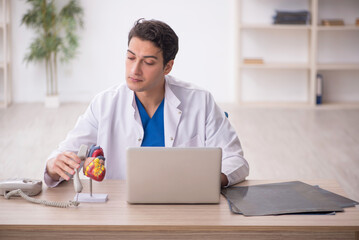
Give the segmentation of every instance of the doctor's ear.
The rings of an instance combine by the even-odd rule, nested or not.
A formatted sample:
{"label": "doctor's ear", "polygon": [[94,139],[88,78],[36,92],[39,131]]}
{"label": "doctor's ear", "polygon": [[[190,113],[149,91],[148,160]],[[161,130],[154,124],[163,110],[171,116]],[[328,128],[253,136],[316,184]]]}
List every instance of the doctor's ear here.
{"label": "doctor's ear", "polygon": [[172,69],[174,62],[174,60],[170,60],[170,62],[169,60],[164,68],[164,73],[165,75],[169,74]]}

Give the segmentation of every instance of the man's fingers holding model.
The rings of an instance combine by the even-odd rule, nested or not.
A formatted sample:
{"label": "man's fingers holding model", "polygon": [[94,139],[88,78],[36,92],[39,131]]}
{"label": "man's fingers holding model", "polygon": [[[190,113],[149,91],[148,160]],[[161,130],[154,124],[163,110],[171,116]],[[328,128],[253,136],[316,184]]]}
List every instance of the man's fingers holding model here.
{"label": "man's fingers holding model", "polygon": [[68,159],[73,160],[74,163],[76,163],[80,164],[81,162],[81,160],[75,153],[71,152],[64,152],[63,155],[64,153],[64,157],[65,155]]}
{"label": "man's fingers holding model", "polygon": [[55,173],[57,174],[64,179],[68,181],[70,178],[64,171],[64,169],[63,171],[60,167],[56,167],[55,169]]}

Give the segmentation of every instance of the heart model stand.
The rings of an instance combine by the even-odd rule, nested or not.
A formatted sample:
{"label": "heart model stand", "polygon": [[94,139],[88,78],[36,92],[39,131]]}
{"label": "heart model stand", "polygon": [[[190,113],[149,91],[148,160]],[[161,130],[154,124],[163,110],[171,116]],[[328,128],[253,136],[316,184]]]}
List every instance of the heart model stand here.
{"label": "heart model stand", "polygon": [[[92,179],[98,181],[102,181],[105,175],[106,169],[105,171],[104,165],[100,163],[100,160],[105,160],[102,148],[99,146],[94,146],[96,145],[91,146],[90,151],[88,151],[88,147],[85,145],[81,145],[80,149],[77,156],[81,159],[81,167],[75,170],[75,173],[73,181],[74,183],[74,188],[76,192],[74,199],[74,201],[81,202],[106,202],[108,199],[108,194],[92,194]],[[85,175],[89,177],[90,193],[81,193],[83,188],[82,184],[79,178],[79,171],[83,165],[87,157],[96,157],[84,170]]]}

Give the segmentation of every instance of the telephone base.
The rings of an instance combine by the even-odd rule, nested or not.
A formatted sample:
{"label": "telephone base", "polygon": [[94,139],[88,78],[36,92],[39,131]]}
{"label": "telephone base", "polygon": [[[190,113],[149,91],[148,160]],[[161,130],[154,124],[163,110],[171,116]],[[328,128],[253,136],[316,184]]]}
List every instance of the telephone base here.
{"label": "telephone base", "polygon": [[106,202],[108,199],[108,194],[92,194],[92,196],[88,193],[77,193],[74,198],[74,201],[82,202],[95,203]]}

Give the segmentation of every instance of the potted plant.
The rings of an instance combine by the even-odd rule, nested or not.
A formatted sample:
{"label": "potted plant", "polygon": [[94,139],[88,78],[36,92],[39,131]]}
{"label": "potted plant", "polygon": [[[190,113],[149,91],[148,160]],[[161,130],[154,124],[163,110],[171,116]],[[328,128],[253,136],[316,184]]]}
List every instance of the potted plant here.
{"label": "potted plant", "polygon": [[36,31],[36,36],[32,43],[30,44],[29,51],[24,58],[26,62],[40,62],[45,61],[46,71],[46,77],[47,87],[45,103],[46,107],[59,107],[57,66],[58,60],[67,61],[75,57],[78,44],[78,37],[75,33],[78,27],[83,27],[83,10],[77,0],[69,0],[58,12],[55,0],[27,0],[27,3],[31,5],[31,7],[23,17],[21,23]]}

